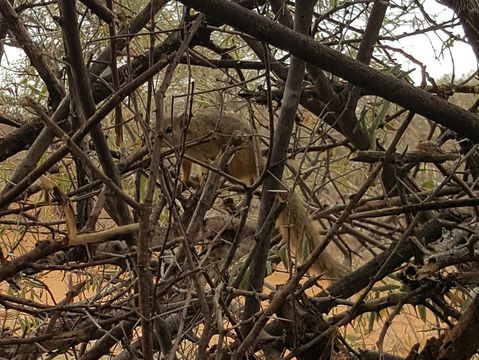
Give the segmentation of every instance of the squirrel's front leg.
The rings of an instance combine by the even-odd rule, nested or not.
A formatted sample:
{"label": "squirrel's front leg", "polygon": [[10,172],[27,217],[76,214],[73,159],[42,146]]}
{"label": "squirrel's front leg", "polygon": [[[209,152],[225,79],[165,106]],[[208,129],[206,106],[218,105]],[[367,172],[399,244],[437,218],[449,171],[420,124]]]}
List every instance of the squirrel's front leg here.
{"label": "squirrel's front leg", "polygon": [[183,181],[187,184],[190,182],[191,174],[192,164],[190,161],[183,159],[181,164]]}
{"label": "squirrel's front leg", "polygon": [[204,176],[191,176],[192,167],[193,163],[189,161],[184,159],[183,158],[181,166],[182,170],[182,177],[183,181],[186,185],[186,186],[194,188],[199,188],[203,182],[203,180]]}

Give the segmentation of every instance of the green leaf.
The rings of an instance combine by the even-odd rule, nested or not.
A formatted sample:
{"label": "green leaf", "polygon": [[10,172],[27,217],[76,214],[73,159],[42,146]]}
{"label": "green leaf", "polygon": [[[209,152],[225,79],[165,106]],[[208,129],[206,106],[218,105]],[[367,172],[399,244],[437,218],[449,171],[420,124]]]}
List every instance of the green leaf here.
{"label": "green leaf", "polygon": [[421,187],[425,190],[429,190],[429,191],[434,189],[435,187],[435,181],[431,179],[431,180],[426,181],[421,184]]}
{"label": "green leaf", "polygon": [[287,270],[289,267],[289,259],[287,254],[287,250],[286,246],[283,246],[279,249],[278,254],[280,256],[281,260]]}
{"label": "green leaf", "polygon": [[380,292],[396,290],[401,288],[401,285],[397,284],[384,284],[386,285],[376,286],[378,287],[373,287],[372,291]]}
{"label": "green leaf", "polygon": [[374,325],[376,321],[377,317],[377,316],[376,312],[371,312],[370,314],[369,312],[368,325],[368,333],[371,333],[374,329]]}
{"label": "green leaf", "polygon": [[427,319],[427,310],[425,306],[423,305],[419,305],[417,306],[419,318],[425,323],[426,323]]}

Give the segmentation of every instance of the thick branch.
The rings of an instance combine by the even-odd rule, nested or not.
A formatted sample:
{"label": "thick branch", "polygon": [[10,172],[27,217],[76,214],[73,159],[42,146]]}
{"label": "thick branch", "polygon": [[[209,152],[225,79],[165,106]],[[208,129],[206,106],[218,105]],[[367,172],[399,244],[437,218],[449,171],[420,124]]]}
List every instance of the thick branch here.
{"label": "thick branch", "polygon": [[0,11],[3,16],[5,22],[14,35],[42,79],[45,83],[52,99],[54,106],[58,104],[65,93],[64,89],[56,77],[43,58],[41,49],[35,45],[28,34],[27,29],[21,21],[19,16],[8,0],[0,0]]}
{"label": "thick branch", "polygon": [[439,353],[438,360],[444,360],[450,359],[459,360],[465,360],[470,359],[471,356],[477,352],[479,341],[479,296],[477,296],[461,317],[453,329],[448,332],[442,343]]}
{"label": "thick branch", "polygon": [[[276,190],[280,188],[280,182],[283,172],[288,148],[295,120],[296,113],[301,96],[303,80],[305,69],[305,62],[294,56],[291,58],[291,65],[288,72],[286,84],[275,137],[273,141],[271,161],[272,166],[270,167],[265,179],[261,199],[261,204],[258,219],[257,229],[259,230],[268,216],[273,207],[276,196]],[[266,265],[267,256],[269,248],[271,236],[271,231],[269,231],[260,243],[254,256],[250,269],[250,280],[249,289],[261,292],[263,287]],[[311,0],[297,3],[295,17],[295,30],[306,35],[312,22],[312,11],[316,0]],[[245,309],[243,318],[246,320],[259,310],[260,302],[254,297],[248,297],[246,300]],[[244,328],[246,334],[250,328]]]}
{"label": "thick branch", "polygon": [[[75,5],[72,1],[65,0],[60,2],[61,13],[63,20],[64,41],[76,91],[76,94],[81,94],[77,100],[85,117],[90,117],[95,113],[96,107],[92,93],[85,65],[83,61],[83,55],[78,30],[78,24]],[[107,144],[106,138],[99,123],[96,123],[91,130],[91,136],[102,167],[106,175],[111,178],[116,185],[121,189],[121,180],[118,169],[114,162]],[[131,221],[128,210],[125,203],[114,197],[110,196],[108,198],[113,210],[112,214],[114,214],[119,218],[115,219],[120,225],[129,224]]]}
{"label": "thick branch", "polygon": [[479,117],[472,114],[458,107],[389,75],[382,73],[316,42],[312,39],[289,29],[273,21],[226,0],[179,0],[183,3],[209,15],[214,16],[244,32],[270,44],[290,52],[294,55],[335,75],[341,77],[355,85],[362,88],[426,117],[458,133],[479,143]]}

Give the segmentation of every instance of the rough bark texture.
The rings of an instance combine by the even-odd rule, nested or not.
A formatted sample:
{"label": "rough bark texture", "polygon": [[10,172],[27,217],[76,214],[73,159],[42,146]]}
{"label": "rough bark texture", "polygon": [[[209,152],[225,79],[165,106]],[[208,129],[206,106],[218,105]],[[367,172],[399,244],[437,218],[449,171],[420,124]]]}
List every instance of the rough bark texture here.
{"label": "rough bark texture", "polygon": [[453,329],[448,332],[447,333],[442,341],[442,345],[439,350],[437,358],[439,360],[445,360],[452,359],[463,360],[470,359],[471,356],[476,353],[479,346],[479,297],[476,297],[472,303],[463,314]]}
{"label": "rough bark texture", "polygon": [[[257,229],[260,230],[269,214],[272,210],[276,195],[276,191],[280,188],[280,182],[283,173],[288,146],[290,141],[295,120],[296,113],[300,99],[305,68],[305,62],[293,56],[286,81],[284,94],[277,127],[275,134],[274,139],[270,139],[273,144],[271,151],[271,162],[269,168],[266,169],[267,173],[263,187]],[[249,270],[250,278],[249,290],[262,292],[266,268],[266,263],[271,236],[271,229],[261,241],[253,257],[252,263]],[[294,27],[295,31],[303,34],[307,33],[311,23],[313,7],[317,0],[305,0],[296,7]],[[259,310],[260,304],[256,298],[252,297],[247,297],[243,317],[246,321]],[[250,325],[249,325],[242,332],[247,335]]]}

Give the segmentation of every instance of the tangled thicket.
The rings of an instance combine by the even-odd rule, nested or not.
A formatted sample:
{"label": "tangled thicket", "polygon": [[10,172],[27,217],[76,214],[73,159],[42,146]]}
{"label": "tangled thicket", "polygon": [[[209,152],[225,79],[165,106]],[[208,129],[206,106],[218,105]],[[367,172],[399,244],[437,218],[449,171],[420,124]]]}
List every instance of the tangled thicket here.
{"label": "tangled thicket", "polygon": [[[444,0],[440,4],[452,10],[450,21],[437,21],[428,2],[343,1],[229,0],[160,0],[142,1],[60,0],[56,2],[0,0],[1,75],[0,154],[0,304],[3,316],[0,337],[0,357],[8,359],[67,358],[98,359],[106,356],[118,359],[262,358],[267,359],[470,359],[479,347],[479,312],[476,223],[479,216],[479,199],[476,194],[479,171],[479,130],[477,73],[458,81],[453,74],[434,80],[420,61],[402,49],[402,41],[424,35],[444,40],[443,51],[455,41],[466,41],[479,57],[478,14],[473,2]],[[266,169],[252,186],[224,173],[227,157],[197,167],[192,182],[183,183],[179,165],[188,143],[172,149],[163,138],[163,123],[171,114],[200,112],[204,108],[232,112],[248,121],[257,134]],[[300,193],[323,243],[296,256],[274,226],[274,218],[289,204],[278,200],[277,192]],[[326,250],[351,272],[338,281],[307,271]],[[421,73],[421,87],[412,83],[409,70]]]}

